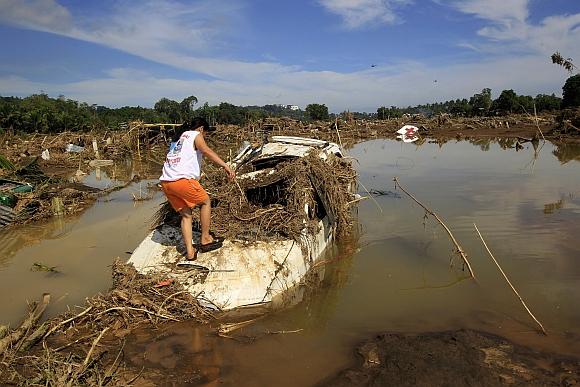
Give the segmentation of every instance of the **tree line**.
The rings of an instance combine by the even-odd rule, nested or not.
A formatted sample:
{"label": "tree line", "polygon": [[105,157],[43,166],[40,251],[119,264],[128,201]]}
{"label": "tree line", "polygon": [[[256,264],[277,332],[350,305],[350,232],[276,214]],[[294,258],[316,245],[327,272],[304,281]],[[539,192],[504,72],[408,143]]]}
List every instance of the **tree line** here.
{"label": "tree line", "polygon": [[252,120],[257,120],[269,117],[279,117],[283,116],[298,119],[308,119],[306,113],[301,110],[292,110],[288,106],[276,105],[254,106],[237,106],[225,102],[212,106],[206,103],[197,107],[198,99],[194,96],[189,96],[178,102],[167,98],[162,98],[154,104],[153,108],[126,106],[118,108],[111,108],[95,104],[91,105],[64,97],[52,98],[45,93],[41,93],[22,98],[0,96],[0,131],[7,129],[22,132],[40,132],[45,133],[67,131],[80,131],[94,129],[110,129],[121,128],[130,121],[141,120],[151,123],[180,123],[187,119],[197,116],[205,117],[211,124],[237,124],[242,125]]}
{"label": "tree line", "polygon": [[[294,110],[289,106],[275,104],[260,106],[238,106],[225,102],[212,106],[206,103],[198,107],[198,98],[192,95],[180,101],[163,98],[156,102],[153,108],[128,106],[113,108],[68,99],[63,96],[52,98],[43,92],[23,98],[15,97],[0,97],[0,130],[7,129],[24,132],[44,132],[79,131],[92,129],[121,128],[123,124],[133,120],[142,120],[146,122],[180,123],[189,118],[196,116],[204,117],[212,124],[235,124],[239,125],[269,117],[288,117],[300,120],[327,120],[335,117],[325,104],[313,103],[306,106],[305,110]],[[519,95],[512,90],[503,90],[496,100],[491,98],[491,89],[487,88],[467,99],[459,99],[404,108],[394,106],[378,108],[376,113],[347,112],[350,117],[371,119],[376,118],[383,119],[400,117],[404,114],[421,114],[426,115],[449,114],[459,116],[479,116],[515,113],[553,111],[564,108],[580,106],[580,74],[569,77],[563,88],[563,99],[553,95],[540,94],[535,97]]]}
{"label": "tree line", "polygon": [[514,113],[529,113],[559,110],[565,108],[580,106],[580,73],[568,78],[563,87],[563,98],[553,95],[539,94],[535,97],[524,95],[519,95],[512,89],[502,91],[496,100],[492,99],[491,89],[485,88],[468,99],[456,99],[437,103],[418,105],[413,107],[401,108],[395,106],[387,107],[378,107],[377,112],[377,118],[383,119],[400,117],[404,114],[422,114],[428,116],[442,114],[471,117],[476,116],[503,115]]}

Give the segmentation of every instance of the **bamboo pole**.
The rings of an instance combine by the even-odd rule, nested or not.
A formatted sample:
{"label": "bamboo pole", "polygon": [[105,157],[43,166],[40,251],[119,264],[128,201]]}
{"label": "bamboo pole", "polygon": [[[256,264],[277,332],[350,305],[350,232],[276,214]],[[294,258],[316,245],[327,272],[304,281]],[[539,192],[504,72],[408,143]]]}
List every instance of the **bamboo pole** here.
{"label": "bamboo pole", "polygon": [[335,117],[335,124],[334,124],[336,132],[338,137],[339,143],[341,150],[344,148],[342,143],[338,127],[338,117]]}
{"label": "bamboo pole", "polygon": [[488,247],[475,223],[474,222],[474,226],[482,242],[490,256],[507,282],[522,304],[528,313],[539,326],[543,334],[547,336],[547,333],[543,326],[533,314],[525,303],[522,298],[518,292],[512,284],[503,270],[497,261]]}
{"label": "bamboo pole", "polygon": [[359,179],[358,184],[360,184],[367,193],[369,198],[373,201],[380,211],[382,213],[383,213],[383,209],[378,202],[372,195],[370,192],[363,183],[362,183]]}
{"label": "bamboo pole", "polygon": [[417,199],[411,194],[402,187],[398,179],[398,177],[394,177],[393,180],[397,188],[397,185],[402,191],[425,210],[428,214],[432,215],[445,230],[450,238],[455,247],[468,269],[471,277],[475,280],[475,276],[468,260],[466,254],[453,235],[450,230],[445,224],[439,217],[436,213],[431,210],[424,205]]}

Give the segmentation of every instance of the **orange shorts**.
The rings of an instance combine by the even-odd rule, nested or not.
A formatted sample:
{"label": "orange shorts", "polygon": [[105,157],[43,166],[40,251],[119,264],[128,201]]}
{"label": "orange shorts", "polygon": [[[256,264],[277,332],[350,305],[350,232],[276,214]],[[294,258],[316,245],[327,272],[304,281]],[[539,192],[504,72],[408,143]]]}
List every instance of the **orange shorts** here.
{"label": "orange shorts", "polygon": [[180,179],[175,181],[161,181],[162,189],[174,210],[178,212],[185,208],[192,208],[207,200],[209,197],[207,193],[196,179]]}

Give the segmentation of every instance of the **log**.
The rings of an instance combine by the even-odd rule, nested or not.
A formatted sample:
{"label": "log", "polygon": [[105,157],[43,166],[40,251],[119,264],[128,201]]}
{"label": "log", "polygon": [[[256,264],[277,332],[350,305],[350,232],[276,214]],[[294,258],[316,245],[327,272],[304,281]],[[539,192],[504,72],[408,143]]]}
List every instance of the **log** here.
{"label": "log", "polygon": [[3,354],[9,346],[20,341],[26,334],[35,324],[39,320],[50,301],[50,294],[47,293],[43,294],[42,302],[36,305],[34,309],[18,328],[4,338],[0,340],[0,354]]}
{"label": "log", "polygon": [[0,339],[4,338],[7,335],[8,331],[8,327],[3,325],[0,325]]}
{"label": "log", "polygon": [[39,327],[29,336],[23,340],[22,344],[19,349],[20,352],[25,352],[29,349],[33,347],[36,343],[40,341],[46,333],[48,331],[49,325],[44,323]]}

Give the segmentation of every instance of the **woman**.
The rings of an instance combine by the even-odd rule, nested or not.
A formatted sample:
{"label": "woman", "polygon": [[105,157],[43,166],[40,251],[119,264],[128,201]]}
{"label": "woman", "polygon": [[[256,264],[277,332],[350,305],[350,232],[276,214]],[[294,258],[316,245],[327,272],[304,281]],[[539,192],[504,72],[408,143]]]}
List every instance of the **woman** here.
{"label": "woman", "polygon": [[163,191],[174,210],[181,214],[181,229],[186,251],[186,259],[191,260],[196,260],[198,249],[193,247],[192,238],[192,208],[200,206],[201,239],[199,248],[202,252],[214,250],[221,247],[223,240],[213,237],[210,233],[211,208],[209,196],[198,181],[201,175],[202,155],[204,155],[216,164],[222,166],[230,179],[235,179],[235,173],[205,142],[203,134],[209,129],[209,125],[205,119],[199,117],[183,123],[181,127],[177,128],[173,136],[170,148],[165,161],[160,179]]}

